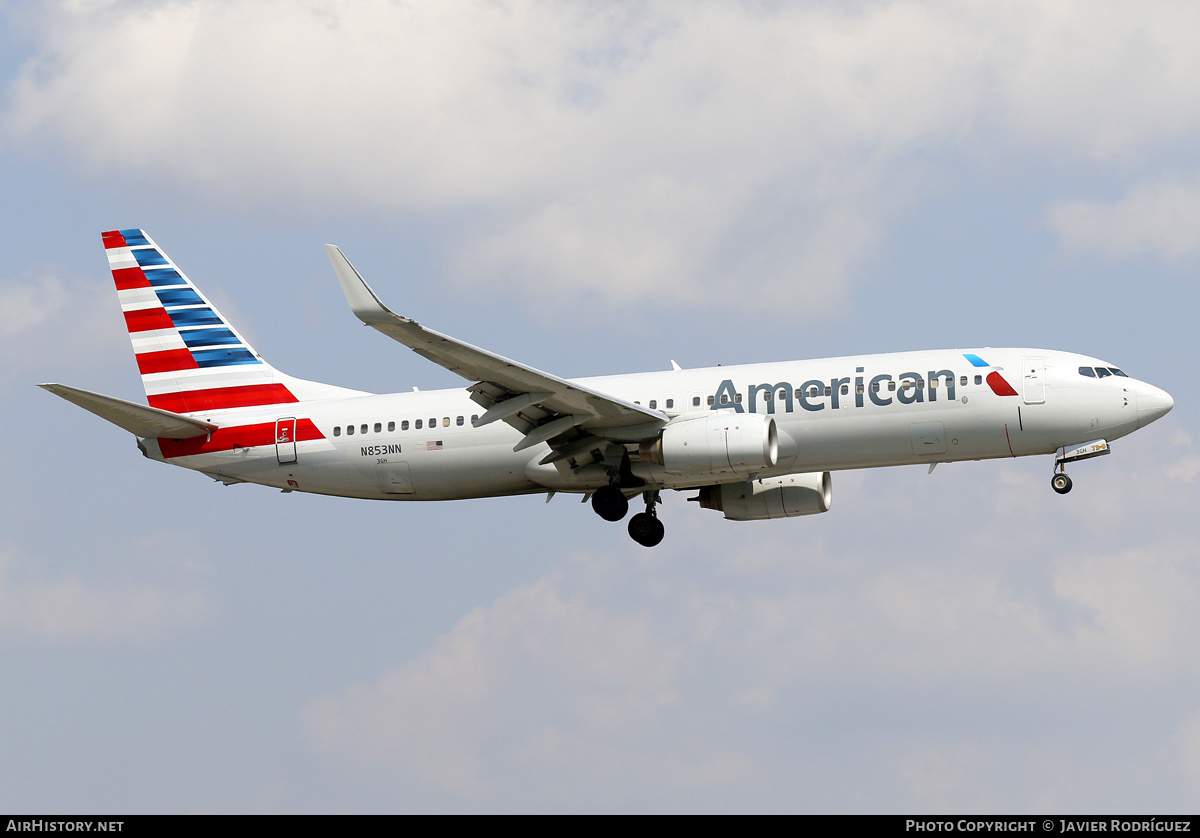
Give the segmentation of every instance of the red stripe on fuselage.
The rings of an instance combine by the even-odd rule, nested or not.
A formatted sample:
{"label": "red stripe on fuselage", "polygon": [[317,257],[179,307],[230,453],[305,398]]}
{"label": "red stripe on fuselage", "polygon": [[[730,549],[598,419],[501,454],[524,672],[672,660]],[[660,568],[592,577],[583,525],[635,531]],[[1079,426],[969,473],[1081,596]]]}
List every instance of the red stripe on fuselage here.
{"label": "red stripe on fuselage", "polygon": [[[180,440],[164,439],[158,440],[163,456],[169,458],[227,451],[237,448],[247,448],[274,445],[276,441],[275,436],[276,424],[272,422],[227,428],[219,428],[207,437],[198,437]],[[325,438],[310,419],[304,418],[296,421],[295,440],[299,442],[321,439]]]}
{"label": "red stripe on fuselage", "polygon": [[104,232],[101,234],[105,249],[126,246],[126,242],[122,234],[117,230]]}
{"label": "red stripe on fuselage", "polygon": [[189,369],[199,369],[198,364],[188,349],[172,349],[156,352],[139,353],[135,355],[140,373],[144,375],[148,374]]}
{"label": "red stripe on fuselage", "polygon": [[140,267],[132,267],[112,270],[113,277],[118,291],[151,286],[143,271]]}
{"label": "red stripe on fuselage", "polygon": [[270,384],[238,386],[199,390],[182,391],[148,396],[149,406],[177,413],[191,413],[204,411],[277,404],[295,403],[299,400],[282,384]]}
{"label": "red stripe on fuselage", "polygon": [[134,333],[143,331],[167,329],[175,329],[174,323],[163,307],[157,307],[123,312],[129,333]]}
{"label": "red stripe on fuselage", "polygon": [[995,394],[999,396],[1017,396],[1018,394],[1000,373],[993,371],[987,376],[986,381]]}

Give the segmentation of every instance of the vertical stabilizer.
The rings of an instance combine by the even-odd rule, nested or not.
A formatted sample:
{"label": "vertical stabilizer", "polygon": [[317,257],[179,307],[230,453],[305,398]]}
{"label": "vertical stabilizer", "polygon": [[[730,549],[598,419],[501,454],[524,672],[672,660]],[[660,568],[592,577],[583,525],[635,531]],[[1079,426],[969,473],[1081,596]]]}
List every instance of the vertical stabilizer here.
{"label": "vertical stabilizer", "polygon": [[268,365],[165,253],[140,228],[104,232],[102,237],[149,405],[176,413],[208,412],[342,396],[355,392],[290,377]]}

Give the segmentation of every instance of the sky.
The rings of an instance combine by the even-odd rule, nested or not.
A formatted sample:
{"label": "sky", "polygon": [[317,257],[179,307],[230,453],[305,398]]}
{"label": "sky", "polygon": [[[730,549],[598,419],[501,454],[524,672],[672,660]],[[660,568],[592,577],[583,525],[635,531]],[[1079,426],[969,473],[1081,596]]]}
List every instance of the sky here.
{"label": "sky", "polygon": [[[1194,375],[1200,258],[1200,8],[1191,2],[903,0],[891,2],[442,2],[9,0],[0,4],[0,205],[7,244],[0,293],[0,810],[41,812],[613,812],[1178,813],[1200,808],[1200,436]],[[360,324],[347,309],[321,245],[336,242],[390,307],[446,333],[565,377],[943,347],[1034,346],[1096,355],[1173,394],[1173,413],[1072,470],[1072,494],[1052,493],[1050,457],[835,473],[832,510],[801,520],[735,523],[671,493],[664,498],[665,542],[648,551],[567,495],[419,504],[356,501],[221,484],[140,458],[130,435],[35,387],[50,380],[139,401],[143,396],[98,233],[142,226],[274,366],[300,377],[377,392],[464,386],[461,380]]]}

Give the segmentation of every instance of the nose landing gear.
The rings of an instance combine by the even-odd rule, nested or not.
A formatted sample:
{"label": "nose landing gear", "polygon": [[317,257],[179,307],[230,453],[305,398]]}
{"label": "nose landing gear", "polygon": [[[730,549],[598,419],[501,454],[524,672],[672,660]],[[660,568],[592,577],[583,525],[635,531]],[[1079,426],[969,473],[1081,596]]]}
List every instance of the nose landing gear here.
{"label": "nose landing gear", "polygon": [[1064,446],[1058,449],[1055,454],[1055,472],[1052,477],[1051,484],[1054,491],[1059,494],[1067,494],[1072,489],[1072,481],[1065,471],[1066,463],[1092,458],[1110,453],[1110,447],[1105,439],[1097,439],[1088,442],[1071,446]]}
{"label": "nose landing gear", "polygon": [[1054,491],[1060,494],[1067,494],[1071,489],[1073,484],[1071,478],[1063,471],[1055,473],[1052,477],[1051,484]]}

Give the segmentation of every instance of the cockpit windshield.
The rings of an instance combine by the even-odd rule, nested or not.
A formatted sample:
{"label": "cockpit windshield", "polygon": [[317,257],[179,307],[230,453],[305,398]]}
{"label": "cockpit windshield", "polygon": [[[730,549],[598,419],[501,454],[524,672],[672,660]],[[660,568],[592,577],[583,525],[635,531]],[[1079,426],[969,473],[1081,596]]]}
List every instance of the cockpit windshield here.
{"label": "cockpit windshield", "polygon": [[1092,367],[1081,366],[1078,369],[1079,374],[1086,377],[1097,378],[1101,378],[1113,376],[1128,377],[1127,374],[1118,368]]}

